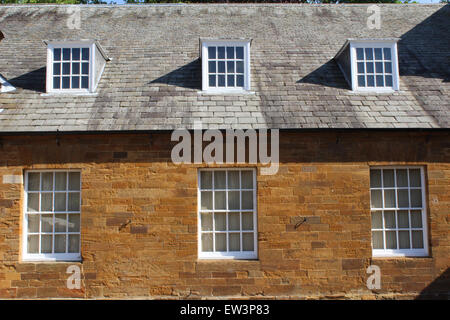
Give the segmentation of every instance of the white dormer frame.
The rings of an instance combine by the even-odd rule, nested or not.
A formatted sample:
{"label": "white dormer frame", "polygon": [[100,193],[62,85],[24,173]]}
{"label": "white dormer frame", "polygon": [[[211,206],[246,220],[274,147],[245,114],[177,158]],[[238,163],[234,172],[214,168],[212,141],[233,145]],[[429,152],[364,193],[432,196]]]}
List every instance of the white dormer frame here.
{"label": "white dormer frame", "polygon": [[[358,92],[391,92],[399,90],[399,75],[398,60],[397,41],[400,39],[398,39],[367,40],[366,39],[360,40],[349,39],[350,53],[351,79],[352,90]],[[358,87],[357,68],[357,62],[356,49],[359,48],[391,48],[392,72],[392,87]]]}
{"label": "white dormer frame", "polygon": [[[250,49],[251,39],[240,39],[236,40],[228,39],[200,39],[201,51],[200,49],[202,64],[202,91],[209,93],[216,93],[220,94],[225,93],[245,93],[249,91],[251,87],[250,83],[251,83],[250,53]],[[208,66],[208,46],[242,46],[244,49],[244,84],[243,88],[239,87],[238,88],[228,87],[209,87]]]}

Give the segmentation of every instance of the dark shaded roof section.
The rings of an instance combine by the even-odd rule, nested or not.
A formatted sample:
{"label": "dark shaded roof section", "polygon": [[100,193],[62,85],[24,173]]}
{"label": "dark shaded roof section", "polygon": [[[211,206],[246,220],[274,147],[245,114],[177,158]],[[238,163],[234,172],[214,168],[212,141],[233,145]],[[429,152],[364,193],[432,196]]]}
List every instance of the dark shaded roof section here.
{"label": "dark shaded roof section", "polygon": [[[381,5],[381,30],[367,28],[367,5],[257,5],[253,4],[227,5],[201,5],[78,6],[81,16],[80,29],[70,29],[68,20],[72,11],[66,6],[48,5],[0,6],[0,28],[6,36],[0,44],[0,73],[18,90],[0,94],[0,132],[53,131],[154,130],[169,130],[177,128],[193,128],[196,121],[202,121],[204,128],[450,128],[450,5]],[[96,39],[112,59],[107,63],[95,95],[83,96],[43,95],[45,88],[46,51],[44,39]],[[400,91],[395,93],[367,94],[352,92],[333,58],[348,38],[386,38],[399,37]],[[220,95],[201,93],[201,64],[199,58],[199,41],[203,38],[251,38],[251,88],[253,93]]]}

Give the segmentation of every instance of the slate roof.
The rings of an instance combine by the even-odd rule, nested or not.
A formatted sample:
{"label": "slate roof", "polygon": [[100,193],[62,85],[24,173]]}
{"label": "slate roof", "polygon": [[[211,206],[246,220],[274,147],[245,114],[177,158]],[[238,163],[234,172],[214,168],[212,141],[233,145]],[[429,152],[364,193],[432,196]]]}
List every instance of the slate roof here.
{"label": "slate roof", "polygon": [[[178,5],[116,5],[80,6],[81,29],[69,29],[67,22],[72,6],[50,5],[0,5],[0,28],[5,36],[0,45],[0,74],[18,90],[0,94],[0,132],[70,131],[170,130],[176,128],[193,128],[194,121],[202,121],[204,128],[450,128],[450,5],[378,5],[381,9],[381,30],[367,28],[368,5],[231,4]],[[96,39],[112,59],[107,63],[96,94],[88,96],[45,95],[46,39]],[[399,37],[400,91],[395,93],[371,94],[352,92],[333,58],[348,38],[388,38]],[[251,38],[251,94],[207,94],[201,91],[201,66],[199,58],[199,42],[200,38]]]}

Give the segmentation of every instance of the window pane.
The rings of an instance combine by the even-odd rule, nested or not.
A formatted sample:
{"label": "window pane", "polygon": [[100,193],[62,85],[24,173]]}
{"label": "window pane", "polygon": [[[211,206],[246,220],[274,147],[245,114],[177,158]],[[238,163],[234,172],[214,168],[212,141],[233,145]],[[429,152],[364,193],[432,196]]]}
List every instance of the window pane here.
{"label": "window pane", "polygon": [[57,48],[53,50],[54,54],[54,60],[56,61],[60,61],[61,59],[61,49],[59,48]]}
{"label": "window pane", "polygon": [[358,86],[363,87],[365,86],[365,76],[358,76]]}
{"label": "window pane", "polygon": [[408,211],[404,210],[400,210],[402,211],[397,211],[398,219],[398,227],[401,228],[408,228],[409,226],[409,222]]}
{"label": "window pane", "polygon": [[55,175],[55,190],[59,191],[63,191],[66,190],[67,178],[67,173],[65,172],[56,172]]}
{"label": "window pane", "polygon": [[71,234],[67,237],[69,237],[69,248],[68,252],[73,253],[78,253],[79,251],[80,240],[80,236],[78,235]]}
{"label": "window pane", "polygon": [[53,232],[53,215],[51,214],[43,214],[45,215],[41,215],[41,232]]}
{"label": "window pane", "polygon": [[391,62],[386,62],[384,63],[385,67],[385,73],[392,73],[392,66]]}
{"label": "window pane", "polygon": [[63,63],[63,66],[62,71],[63,75],[69,75],[70,73],[70,63]]}
{"label": "window pane", "polygon": [[397,242],[396,235],[396,231],[386,231],[386,248],[389,249],[397,249]]}
{"label": "window pane", "polygon": [[420,189],[412,189],[410,190],[411,196],[411,207],[422,207],[422,194]]}
{"label": "window pane", "polygon": [[225,75],[219,75],[218,78],[218,86],[221,87],[225,87]]}
{"label": "window pane", "polygon": [[60,79],[62,78],[58,77],[54,77],[53,80],[53,88],[56,89],[60,89]]}
{"label": "window pane", "polygon": [[39,235],[28,235],[27,240],[27,252],[31,254],[38,253],[39,253]]}
{"label": "window pane", "polygon": [[69,188],[67,189],[74,191],[80,191],[80,173],[78,172],[69,172]]}
{"label": "window pane", "polygon": [[357,59],[360,60],[364,60],[364,55],[363,48],[357,48],[356,51],[357,55]]}
{"label": "window pane", "polygon": [[384,169],[383,172],[383,186],[386,187],[394,187],[394,170],[392,169]]}
{"label": "window pane", "polygon": [[410,249],[410,238],[409,231],[399,231],[399,248],[402,249]]}
{"label": "window pane", "polygon": [[209,61],[208,64],[208,69],[209,73],[216,73],[216,62],[214,61]]}
{"label": "window pane", "polygon": [[224,171],[214,171],[214,188],[217,189],[225,189],[226,187],[226,172]]}
{"label": "window pane", "polygon": [[89,74],[89,63],[82,63],[82,74],[86,75]]}
{"label": "window pane", "polygon": [[236,86],[235,85],[235,76],[233,75],[228,75],[227,78],[227,86],[232,87]]}
{"label": "window pane", "polygon": [[221,73],[225,73],[225,62],[223,61],[219,61],[217,65],[218,69],[217,69],[218,71],[216,72]]}
{"label": "window pane", "polygon": [[365,72],[364,63],[362,62],[358,62],[357,65],[357,72],[359,73],[363,73]]}
{"label": "window pane", "polygon": [[410,182],[410,186],[413,187],[420,187],[421,185],[420,169],[410,169],[409,172]]}
{"label": "window pane", "polygon": [[228,171],[228,188],[231,189],[239,189],[240,185],[239,184],[239,171]]}
{"label": "window pane", "polygon": [[242,213],[242,230],[253,230],[253,214],[252,212],[248,212],[246,213]]}
{"label": "window pane", "polygon": [[212,233],[203,233],[202,236],[202,251],[205,252],[212,252],[213,250],[213,242]]}
{"label": "window pane", "polygon": [[68,194],[68,211],[80,211],[80,193],[78,192],[72,192]]}
{"label": "window pane", "polygon": [[63,60],[70,60],[70,48],[64,48],[62,49],[63,55]]}
{"label": "window pane", "polygon": [[243,47],[236,47],[236,58],[239,59],[244,59],[243,54],[244,54],[243,51],[244,53]]}
{"label": "window pane", "polygon": [[253,191],[242,191],[242,209],[253,209]]}
{"label": "window pane", "polygon": [[212,87],[216,86],[216,76],[214,75],[209,75],[209,86]]}
{"label": "window pane", "polygon": [[396,207],[395,195],[395,191],[393,190],[385,190],[384,193],[384,198],[385,202],[384,207],[387,208],[391,208]]}
{"label": "window pane", "polygon": [[383,243],[383,232],[381,231],[373,231],[372,233],[372,237],[373,249],[382,249],[384,248]]}
{"label": "window pane", "polygon": [[72,60],[80,60],[80,48],[73,48],[72,51]]}
{"label": "window pane", "polygon": [[219,210],[225,210],[226,208],[226,192],[224,191],[216,191],[215,193],[215,197],[214,199],[215,205],[214,209]]}
{"label": "window pane", "polygon": [[62,77],[62,89],[69,89],[70,87],[70,77]]}
{"label": "window pane", "polygon": [[383,63],[381,62],[377,62],[376,61],[375,66],[376,73],[383,73]]}
{"label": "window pane", "polygon": [[374,208],[382,208],[382,197],[381,190],[371,190],[371,207]]}
{"label": "window pane", "polygon": [[220,59],[224,59],[225,57],[225,47],[217,47],[218,57]]}
{"label": "window pane", "polygon": [[244,73],[244,65],[243,61],[237,61],[236,64],[236,73]]}
{"label": "window pane", "polygon": [[240,251],[240,234],[238,233],[230,233],[229,236],[229,251]]}
{"label": "window pane", "polygon": [[41,253],[52,253],[52,244],[53,238],[52,240],[52,235],[41,235]]}
{"label": "window pane", "polygon": [[391,52],[390,48],[383,48],[384,55],[384,59],[387,60],[391,60]]}
{"label": "window pane", "polygon": [[69,221],[68,228],[69,232],[80,232],[80,214],[69,214]]}
{"label": "window pane", "polygon": [[55,193],[55,211],[66,211],[66,193]]}
{"label": "window pane", "polygon": [[234,73],[234,61],[227,61],[227,73]]}
{"label": "window pane", "polygon": [[89,48],[82,48],[82,60],[89,60]]}
{"label": "window pane", "polygon": [[56,214],[55,217],[55,232],[66,232],[67,219],[67,215],[65,214]]}
{"label": "window pane", "polygon": [[201,189],[212,189],[212,172],[210,171],[201,171],[200,175],[201,179]]}
{"label": "window pane", "polygon": [[222,252],[227,251],[226,244],[226,234],[224,233],[216,233],[215,236],[215,251]]}
{"label": "window pane", "polygon": [[75,89],[79,89],[80,87],[80,78],[79,76],[76,76],[72,77],[72,88]]}
{"label": "window pane", "polygon": [[245,189],[252,189],[253,187],[253,171],[243,171],[241,172],[242,178],[242,188]]}
{"label": "window pane", "polygon": [[65,233],[64,235],[58,234],[60,235],[55,235],[55,253],[65,253],[66,251],[66,237]]}
{"label": "window pane", "polygon": [[412,233],[412,247],[415,249],[420,249],[424,248],[423,241],[423,232],[421,231],[417,231],[413,230]]}
{"label": "window pane", "polygon": [[39,215],[33,214],[31,215],[27,215],[28,217],[28,232],[31,233],[38,233],[39,231]]}
{"label": "window pane", "polygon": [[382,49],[380,48],[376,48],[374,49],[375,55],[375,59],[378,60],[382,60]]}
{"label": "window pane", "polygon": [[372,87],[376,86],[374,84],[374,76],[367,76],[367,85],[368,87]]}
{"label": "window pane", "polygon": [[384,212],[385,224],[385,228],[396,228],[396,223],[395,212],[393,211],[386,211]]}
{"label": "window pane", "polygon": [[240,209],[240,204],[239,191],[232,191],[228,192],[228,209],[231,210],[236,210]]}
{"label": "window pane", "polygon": [[367,62],[366,65],[366,69],[367,71],[365,72],[370,73],[374,73],[374,71],[373,62]]}
{"label": "window pane", "polygon": [[373,188],[378,187],[376,188],[381,187],[381,170],[377,169],[374,169],[370,170],[370,187]]}
{"label": "window pane", "polygon": [[226,229],[226,213],[214,213],[214,218],[215,230],[218,231],[225,231]]}
{"label": "window pane", "polygon": [[374,211],[376,212],[372,212],[372,229],[381,229],[383,228],[382,217],[382,212],[380,211]]}
{"label": "window pane", "polygon": [[397,191],[398,201],[398,207],[404,208],[409,207],[409,203],[408,194],[409,194],[407,189],[401,189]]}
{"label": "window pane", "polygon": [[202,213],[201,216],[201,231],[211,231],[213,230],[212,225],[213,218],[211,213]]}
{"label": "window pane", "polygon": [[392,81],[392,76],[388,75],[389,76],[385,76],[385,82],[387,87],[391,87],[393,86]]}
{"label": "window pane", "polygon": [[42,193],[41,196],[41,211],[53,211],[53,194],[51,193]]}
{"label": "window pane", "polygon": [[242,234],[243,240],[243,251],[253,251],[254,249],[254,234],[252,233],[244,233]]}
{"label": "window pane", "polygon": [[53,66],[53,75],[60,75],[61,73],[61,64],[59,63],[54,63]]}
{"label": "window pane", "polygon": [[227,59],[234,59],[234,47],[227,47],[226,49],[227,55]]}
{"label": "window pane", "polygon": [[244,76],[242,75],[237,75],[236,78],[236,86],[239,87],[244,87]]}
{"label": "window pane", "polygon": [[46,173],[42,173],[42,190],[47,191],[52,191],[53,189],[53,173],[49,172],[44,172]]}
{"label": "window pane", "polygon": [[408,187],[408,183],[407,170],[405,169],[398,169],[396,170],[397,182],[397,187]]}
{"label": "window pane", "polygon": [[211,59],[215,59],[216,57],[216,47],[211,46],[209,47],[208,48],[208,58]]}
{"label": "window pane", "polygon": [[86,89],[90,88],[89,87],[89,78],[85,76],[81,77],[81,88]]}
{"label": "window pane", "polygon": [[233,213],[229,213],[228,218],[228,222],[229,226],[228,230],[240,230],[240,214],[235,212],[231,212]]}
{"label": "window pane", "polygon": [[28,193],[27,204],[27,210],[30,212],[35,212],[39,211],[39,194],[37,193]]}
{"label": "window pane", "polygon": [[373,49],[371,48],[365,48],[365,56],[366,60],[373,60]]}
{"label": "window pane", "polygon": [[80,75],[80,63],[72,63],[72,74],[78,75],[79,73]]}
{"label": "window pane", "polygon": [[377,75],[376,78],[376,86],[379,87],[384,87],[384,79],[383,81],[384,77],[381,75]]}
{"label": "window pane", "polygon": [[210,191],[203,191],[205,192],[201,192],[201,209],[204,210],[212,210],[212,192]]}
{"label": "window pane", "polygon": [[412,210],[411,213],[411,227],[414,228],[422,228],[422,215],[420,210]]}

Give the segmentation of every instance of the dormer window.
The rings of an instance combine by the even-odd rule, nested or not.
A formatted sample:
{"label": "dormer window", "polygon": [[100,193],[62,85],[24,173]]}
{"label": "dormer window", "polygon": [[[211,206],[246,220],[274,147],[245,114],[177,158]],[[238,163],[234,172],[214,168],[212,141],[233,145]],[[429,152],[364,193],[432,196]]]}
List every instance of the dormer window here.
{"label": "dormer window", "polygon": [[211,92],[225,93],[230,92],[240,92],[250,90],[250,40],[201,40],[202,72],[202,88],[204,91]]}
{"label": "dormer window", "polygon": [[91,93],[95,91],[107,60],[109,59],[98,44],[94,41],[81,41],[79,42],[49,42],[47,53],[48,57],[47,72],[47,92],[54,93]]}
{"label": "dormer window", "polygon": [[335,58],[346,79],[351,86],[353,91],[363,91],[386,92],[399,90],[397,46],[397,39],[369,40],[359,40],[349,39],[339,52]]}

